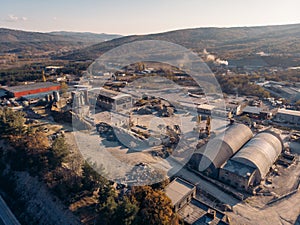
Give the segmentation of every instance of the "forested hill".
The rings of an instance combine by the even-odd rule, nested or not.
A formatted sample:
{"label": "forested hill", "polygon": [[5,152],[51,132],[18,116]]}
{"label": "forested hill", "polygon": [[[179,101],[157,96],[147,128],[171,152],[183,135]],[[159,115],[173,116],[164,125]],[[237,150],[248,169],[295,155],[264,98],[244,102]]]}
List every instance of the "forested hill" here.
{"label": "forested hill", "polygon": [[82,49],[65,54],[59,59],[80,60],[95,59],[103,53],[118,46],[135,41],[146,40],[162,40],[172,42],[193,50],[197,52],[202,52],[204,48],[211,52],[215,53],[224,58],[231,59],[245,58],[246,55],[257,55],[257,53],[264,53],[268,56],[273,55],[277,57],[281,55],[291,55],[299,57],[300,51],[300,24],[295,24],[293,25],[263,26],[257,27],[214,28],[200,28],[179,30],[156,34],[128,36],[101,43]]}
{"label": "forested hill", "polygon": [[84,47],[112,39],[121,37],[120,35],[102,34],[89,33],[69,32],[55,32],[47,33],[35,32],[31,32],[19,30],[15,30],[3,28],[0,28],[0,53],[15,53],[19,54],[28,53],[38,53],[36,52],[44,53],[48,51],[58,51],[63,48],[70,49],[76,49]]}

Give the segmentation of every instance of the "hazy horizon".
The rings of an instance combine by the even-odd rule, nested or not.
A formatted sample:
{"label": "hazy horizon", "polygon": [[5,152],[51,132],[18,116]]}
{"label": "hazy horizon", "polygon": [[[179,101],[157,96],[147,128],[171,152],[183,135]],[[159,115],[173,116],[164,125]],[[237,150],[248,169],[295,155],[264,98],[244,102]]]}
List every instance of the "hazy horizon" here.
{"label": "hazy horizon", "polygon": [[187,1],[179,0],[162,0],[144,1],[130,0],[132,1],[116,0],[107,1],[101,0],[88,0],[83,2],[79,0],[51,1],[27,0],[12,0],[8,1],[0,0],[1,5],[0,12],[0,27],[12,29],[43,32],[62,31],[103,33],[127,35],[136,34],[144,34],[157,33],[181,29],[208,27],[236,27],[272,25],[295,24],[300,23],[300,15],[298,11],[300,4],[298,0],[275,1],[267,0],[263,1],[255,0],[248,2],[244,2],[236,0],[213,0],[209,1],[199,0],[191,0]]}
{"label": "hazy horizon", "polygon": [[18,30],[28,32],[48,33],[57,32],[64,32],[83,33],[100,34],[119,35],[125,36],[136,35],[144,35],[160,33],[173,32],[171,31],[182,30],[192,29],[205,28],[236,28],[251,27],[255,27],[274,26],[283,26],[296,25],[300,25],[300,23],[293,23],[291,24],[270,24],[254,25],[244,26],[240,25],[234,26],[222,26],[224,27],[218,26],[212,26],[192,27],[188,27],[162,31],[151,33],[131,34],[126,35],[126,34],[115,33],[99,32],[86,31],[68,30],[52,30],[46,31],[32,30],[22,29],[18,29],[7,27],[0,27],[0,28],[14,30]]}

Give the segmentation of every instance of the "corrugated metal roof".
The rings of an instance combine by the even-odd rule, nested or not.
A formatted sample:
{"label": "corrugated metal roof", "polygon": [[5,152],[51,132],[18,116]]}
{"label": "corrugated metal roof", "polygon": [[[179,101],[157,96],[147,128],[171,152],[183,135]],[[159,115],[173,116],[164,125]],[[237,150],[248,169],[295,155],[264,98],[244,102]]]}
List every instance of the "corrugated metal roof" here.
{"label": "corrugated metal roof", "polygon": [[207,144],[194,153],[200,155],[199,168],[198,166],[199,171],[203,171],[207,169],[209,165],[213,164],[215,168],[219,168],[233,155],[248,141],[253,137],[253,133],[249,127],[243,124],[236,124],[231,126],[224,132],[218,135],[214,138],[210,140]]}
{"label": "corrugated metal roof", "polygon": [[107,89],[103,88],[98,88],[100,89],[94,89],[93,91],[97,90],[99,95],[105,96],[105,97],[113,99],[119,99],[125,97],[131,97],[131,95],[127,94],[126,94],[112,90]]}
{"label": "corrugated metal roof", "polygon": [[279,136],[271,132],[267,131],[258,134],[245,145],[232,159],[233,160],[242,163],[249,166],[253,166],[259,170],[260,179],[264,179],[270,168],[274,163],[280,154],[283,148],[282,141]]}
{"label": "corrugated metal roof", "polygon": [[247,106],[243,109],[243,113],[258,114],[259,115],[261,113],[262,109],[258,107],[251,106]]}
{"label": "corrugated metal roof", "polygon": [[290,115],[295,116],[300,116],[300,111],[294,110],[280,109],[278,109],[278,114]]}
{"label": "corrugated metal roof", "polygon": [[197,105],[197,109],[200,109],[212,111],[216,106],[211,105],[207,104],[202,104],[198,106]]}
{"label": "corrugated metal roof", "polygon": [[36,83],[25,85],[16,86],[4,87],[3,88],[8,91],[12,93],[27,91],[34,90],[42,88],[46,88],[56,86],[60,86],[60,84],[51,82],[39,82],[41,83]]}

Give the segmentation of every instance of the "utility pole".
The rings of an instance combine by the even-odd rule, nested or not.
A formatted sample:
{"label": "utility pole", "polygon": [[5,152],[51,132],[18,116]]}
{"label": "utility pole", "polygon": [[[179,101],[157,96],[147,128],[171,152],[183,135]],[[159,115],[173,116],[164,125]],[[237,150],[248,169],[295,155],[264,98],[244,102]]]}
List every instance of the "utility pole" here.
{"label": "utility pole", "polygon": [[209,116],[207,117],[206,126],[206,132],[209,137],[211,130],[211,117]]}
{"label": "utility pole", "polygon": [[43,68],[42,73],[42,78],[43,82],[46,82],[45,72]]}

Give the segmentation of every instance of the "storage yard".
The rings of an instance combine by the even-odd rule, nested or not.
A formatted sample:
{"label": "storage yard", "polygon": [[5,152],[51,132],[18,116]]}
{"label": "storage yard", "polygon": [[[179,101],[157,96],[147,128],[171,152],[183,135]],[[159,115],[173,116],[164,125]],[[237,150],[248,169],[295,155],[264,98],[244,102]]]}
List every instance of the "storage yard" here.
{"label": "storage yard", "polygon": [[[299,161],[300,150],[298,124],[298,112],[294,110],[279,109],[269,106],[267,100],[263,102],[251,97],[244,98],[233,96],[227,97],[223,103],[217,96],[204,96],[192,94],[185,89],[163,87],[159,92],[151,83],[141,82],[139,87],[120,92],[111,88],[93,88],[88,85],[78,86],[76,90],[61,97],[59,93],[60,85],[48,82],[3,88],[11,98],[2,102],[16,110],[17,103],[23,106],[28,118],[38,120],[37,125],[51,138],[61,134],[59,127],[61,123],[69,132],[64,134],[75,152],[80,154],[94,165],[94,169],[112,181],[122,185],[127,189],[135,185],[153,184],[167,177],[175,182],[181,179],[189,183],[172,190],[169,198],[174,201],[174,208],[188,224],[207,221],[222,224],[289,224],[297,218],[300,212],[293,201],[299,201],[300,166]],[[183,186],[190,187],[193,194],[186,198]],[[37,104],[29,101],[36,98]],[[286,205],[292,207],[288,212]],[[178,193],[174,194],[175,189]]]}

